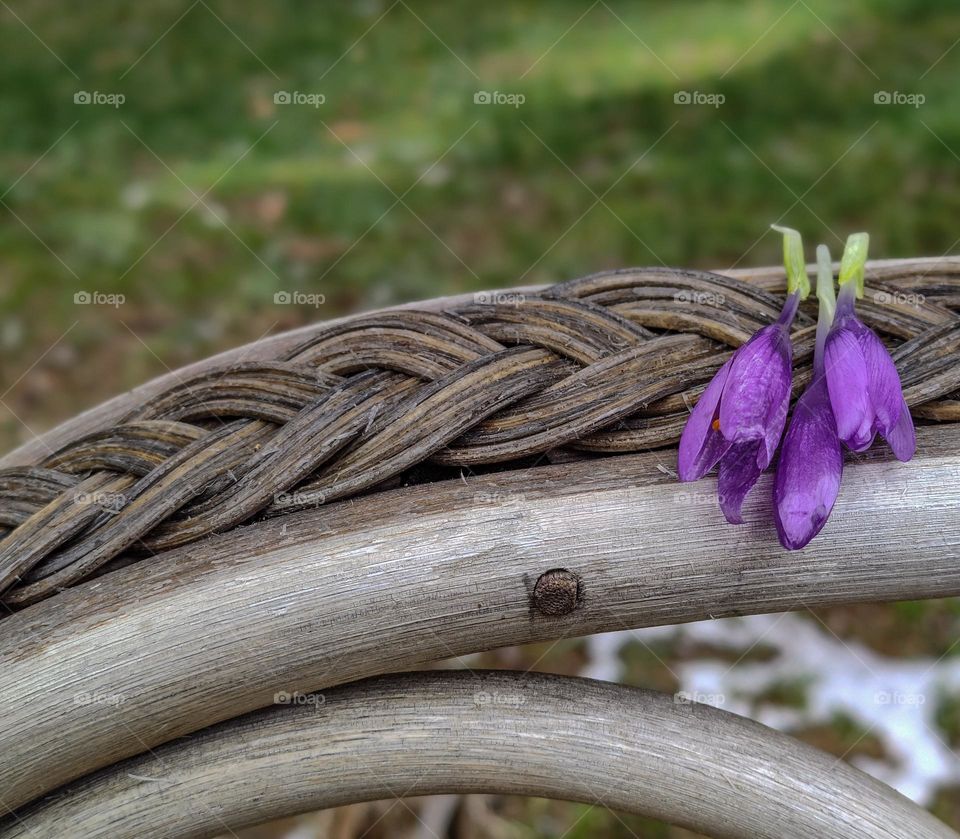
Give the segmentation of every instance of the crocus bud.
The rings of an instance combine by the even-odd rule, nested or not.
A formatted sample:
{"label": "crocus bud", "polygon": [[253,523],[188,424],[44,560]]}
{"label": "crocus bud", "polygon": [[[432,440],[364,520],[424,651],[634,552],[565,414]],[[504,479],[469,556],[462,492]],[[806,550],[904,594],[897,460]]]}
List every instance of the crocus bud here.
{"label": "crocus bud", "polygon": [[774,483],[774,517],[781,544],[791,550],[802,548],[818,533],[826,522],[836,500],[842,479],[843,459],[825,379],[819,376],[796,402],[789,429],[784,437]]}
{"label": "crocus bud", "polygon": [[782,435],[789,404],[792,382],[792,347],[789,332],[801,299],[809,293],[810,285],[806,272],[799,232],[786,228],[774,228],[784,234],[784,259],[787,273],[788,296],[777,322],[759,330],[720,368],[694,408],[681,436],[678,459],[678,474],[681,481],[698,480],[718,464],[718,492],[721,509],[729,523],[742,523],[742,502],[772,458]]}
{"label": "crocus bud", "polygon": [[859,265],[851,264],[845,277],[841,263],[841,286],[833,325],[826,339],[825,354],[825,370],[828,391],[840,438],[851,450],[860,452],[870,447],[877,432],[887,440],[898,459],[905,461],[911,458],[915,450],[915,438],[913,422],[903,396],[899,375],[887,349],[877,335],[855,315],[854,306],[866,255],[866,246],[861,246],[857,253]]}
{"label": "crocus bud", "polygon": [[800,549],[819,533],[829,517],[839,492],[843,468],[843,456],[824,373],[824,345],[833,317],[835,302],[830,256],[826,247],[822,245],[818,249],[817,296],[820,304],[812,383],[796,403],[782,446],[775,476],[773,497],[775,522],[781,544],[789,550]]}
{"label": "crocus bud", "polygon": [[698,480],[719,463],[718,483],[721,508],[730,523],[740,523],[742,501],[763,470],[769,465],[781,437],[788,409],[792,380],[792,347],[789,336],[789,328],[798,307],[798,293],[789,296],[778,322],[761,329],[722,366],[694,408],[681,436],[678,461],[678,474],[682,481]]}

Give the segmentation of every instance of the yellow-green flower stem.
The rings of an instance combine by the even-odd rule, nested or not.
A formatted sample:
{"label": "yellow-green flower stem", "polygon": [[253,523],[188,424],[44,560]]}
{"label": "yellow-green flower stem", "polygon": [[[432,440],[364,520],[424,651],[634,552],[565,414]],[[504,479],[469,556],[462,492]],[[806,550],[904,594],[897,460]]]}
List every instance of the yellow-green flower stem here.
{"label": "yellow-green flower stem", "polygon": [[836,308],[836,304],[831,257],[827,246],[820,244],[817,249],[817,273],[816,294],[818,299],[819,307],[814,359],[814,375],[820,374],[823,369],[823,356],[826,339],[833,321]]}
{"label": "yellow-green flower stem", "polygon": [[793,229],[772,224],[772,229],[783,234],[783,242],[784,264],[787,276],[787,294],[798,293],[801,300],[806,299],[809,295],[811,287],[803,252],[803,247],[801,234]]}
{"label": "yellow-green flower stem", "polygon": [[833,278],[832,265],[829,248],[822,244],[817,247],[817,272],[816,295],[818,299],[821,313],[825,313],[828,324],[832,323],[833,318],[836,307],[836,299]]}
{"label": "yellow-green flower stem", "polygon": [[848,235],[840,266],[838,283],[841,288],[848,283],[856,282],[856,298],[862,298],[864,293],[864,272],[867,259],[869,244],[869,235],[864,232]]}

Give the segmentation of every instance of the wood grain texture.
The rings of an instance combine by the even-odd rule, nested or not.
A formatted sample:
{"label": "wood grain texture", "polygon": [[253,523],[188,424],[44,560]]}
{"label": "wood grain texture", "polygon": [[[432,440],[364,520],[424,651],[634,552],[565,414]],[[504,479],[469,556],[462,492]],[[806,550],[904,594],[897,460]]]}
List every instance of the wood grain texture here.
{"label": "wood grain texture", "polygon": [[326,692],[295,697],[294,702],[234,720],[76,782],[0,827],[0,835],[9,839],[78,835],[88,839],[165,839],[169,837],[207,837],[290,814],[369,800],[442,793],[510,793],[574,800],[656,818],[713,836],[742,839],[957,839],[958,835],[914,803],[841,760],[737,715],[655,692],[584,679],[494,671],[435,671],[376,678]]}
{"label": "wood grain texture", "polygon": [[[754,332],[777,319],[784,297],[749,282],[708,272],[661,267],[607,271],[548,287],[537,295],[507,292],[434,311],[394,309],[318,325],[292,349],[272,359],[211,368],[137,404],[120,420],[32,464],[0,470],[0,517],[12,531],[0,537],[0,615],[35,603],[100,573],[266,516],[277,516],[385,488],[453,477],[462,469],[517,469],[559,452],[570,459],[675,446],[690,409],[717,370]],[[908,405],[929,418],[960,420],[955,397],[960,391],[960,316],[953,307],[960,285],[951,274],[923,275],[902,266],[885,279],[872,274],[857,313],[892,349]],[[798,393],[811,379],[815,301],[802,304],[792,326],[794,388]],[[84,481],[43,504],[50,486],[73,478]]]}
{"label": "wood grain texture", "polygon": [[[209,370],[235,363],[270,361],[291,351],[316,331],[315,325],[309,325],[223,352],[161,376],[74,417],[48,432],[33,439],[0,458],[0,468],[32,464],[66,445],[115,422],[140,404],[178,383]],[[952,278],[954,283],[960,282],[960,257],[945,256],[904,259],[874,260],[867,263],[866,275],[869,283],[873,278],[881,282],[887,277],[912,278],[913,287],[922,288],[926,278],[931,276]],[[785,276],[781,266],[727,270],[720,269],[717,273],[751,282],[768,291],[779,292],[785,288]],[[477,294],[462,294],[406,304],[393,309],[418,309],[437,312],[453,307],[465,305],[476,299]],[[512,294],[539,293],[548,286],[530,285],[507,290]],[[327,326],[345,323],[350,317],[328,321]],[[487,296],[503,294],[506,290],[496,289]],[[815,277],[817,266],[811,265],[807,270]]]}
{"label": "wood grain texture", "polygon": [[[744,507],[746,526],[726,526],[717,507],[715,479],[680,485],[672,474],[676,454],[660,452],[541,467],[404,488],[341,502],[236,529],[83,583],[0,622],[0,743],[0,804],[14,809],[70,780],[188,733],[270,704],[277,690],[309,692],[375,674],[505,645],[707,618],[849,603],[960,595],[960,426],[919,428],[917,456],[909,465],[889,460],[880,448],[850,463],[832,520],[812,545],[795,554],[781,550],[769,518],[770,475],[764,475]],[[537,612],[531,598],[542,573],[565,568],[581,581],[575,608],[560,615]]]}

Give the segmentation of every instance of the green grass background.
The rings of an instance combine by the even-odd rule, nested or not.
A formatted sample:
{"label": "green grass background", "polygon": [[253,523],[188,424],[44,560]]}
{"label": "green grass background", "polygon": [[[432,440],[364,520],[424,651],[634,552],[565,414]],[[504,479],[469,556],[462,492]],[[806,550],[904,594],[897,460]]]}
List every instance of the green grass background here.
{"label": "green grass background", "polygon": [[[66,4],[45,0],[9,0],[0,6],[4,53],[0,68],[0,443],[5,450],[93,404],[173,367],[266,334],[348,311],[443,294],[527,282],[551,282],[606,268],[650,264],[724,268],[778,262],[780,242],[767,226],[778,220],[837,250],[848,231],[866,229],[876,257],[952,254],[960,242],[960,86],[960,6],[947,0],[714,0],[478,3],[375,0],[341,3],[160,0]],[[278,291],[325,295],[323,307],[276,305]],[[277,90],[324,95],[322,106],[274,104]],[[78,291],[124,295],[120,307],[74,304]],[[75,104],[77,91],[123,94],[122,106]],[[523,95],[522,106],[474,104],[480,90]],[[921,107],[876,104],[879,91],[923,95]],[[676,104],[680,90],[724,97],[720,107]]]}
{"label": "green grass background", "polygon": [[[12,0],[0,9],[5,58],[0,65],[0,109],[3,203],[0,207],[0,371],[7,388],[69,329],[69,333],[0,404],[0,433],[6,448],[30,435],[15,414],[35,431],[169,367],[271,331],[341,312],[450,292],[532,281],[549,282],[608,267],[661,263],[709,268],[776,262],[779,244],[766,226],[778,219],[835,248],[851,229],[869,229],[877,257],[947,253],[957,245],[960,69],[960,7],[928,0],[601,2],[479,4],[464,2],[257,3],[221,1],[81,4]],[[324,309],[273,305],[279,289],[326,295]],[[124,294],[120,308],[73,305],[76,290]],[[878,90],[924,94],[922,107],[874,104]],[[323,93],[324,105],[274,105],[275,91]],[[473,104],[477,90],[522,94],[523,106]],[[123,94],[122,106],[74,104],[77,91]],[[721,107],[675,104],[678,90],[724,96]]]}

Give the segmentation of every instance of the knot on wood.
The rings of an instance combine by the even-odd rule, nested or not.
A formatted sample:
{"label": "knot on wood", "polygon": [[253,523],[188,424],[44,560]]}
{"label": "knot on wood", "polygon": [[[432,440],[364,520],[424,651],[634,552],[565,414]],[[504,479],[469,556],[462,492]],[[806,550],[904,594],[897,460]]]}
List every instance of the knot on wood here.
{"label": "knot on wood", "polygon": [[569,614],[575,610],[581,601],[581,591],[580,578],[575,574],[565,569],[552,569],[542,574],[536,582],[532,596],[534,609],[542,614],[552,616],[560,616]]}

